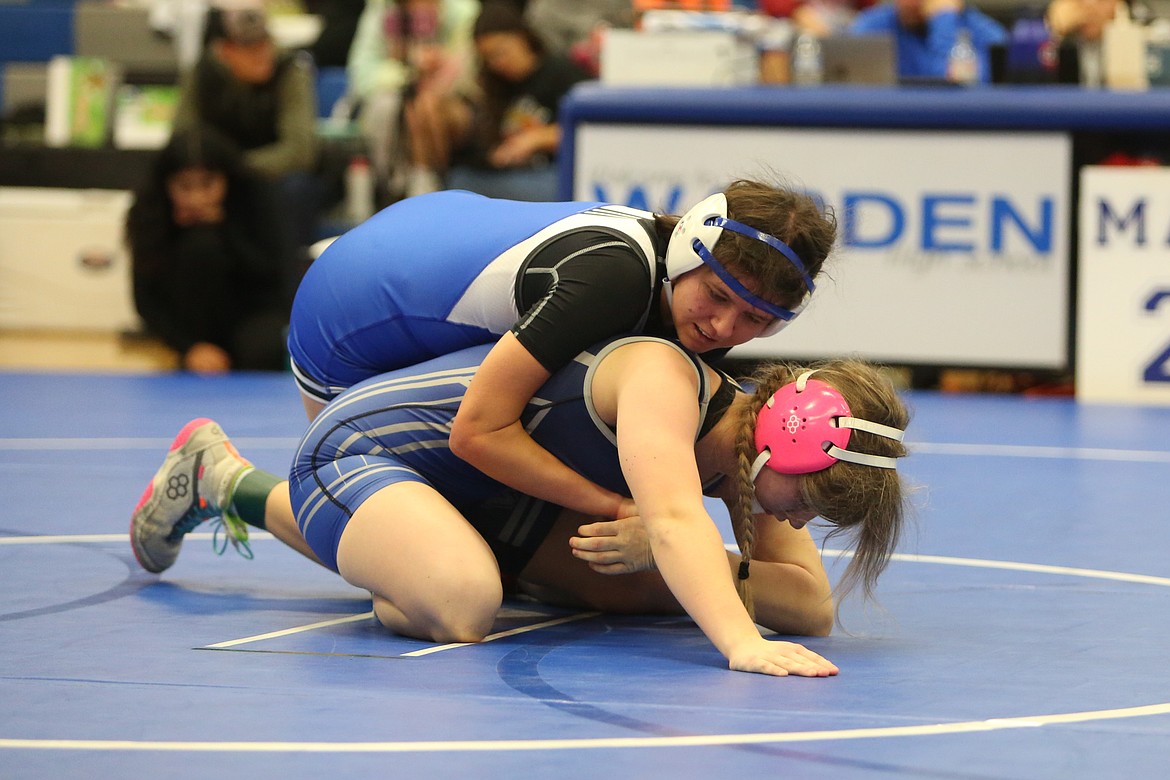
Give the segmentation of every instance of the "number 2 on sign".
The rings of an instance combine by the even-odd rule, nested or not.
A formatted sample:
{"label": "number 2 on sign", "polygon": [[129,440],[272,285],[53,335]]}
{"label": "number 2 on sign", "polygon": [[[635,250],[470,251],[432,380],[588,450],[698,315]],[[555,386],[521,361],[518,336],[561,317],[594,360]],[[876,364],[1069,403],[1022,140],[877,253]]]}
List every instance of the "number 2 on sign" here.
{"label": "number 2 on sign", "polygon": [[[1170,371],[1167,370],[1170,363],[1170,343],[1145,367],[1143,377],[1146,382],[1170,382]],[[1158,290],[1148,298],[1145,304],[1146,311],[1151,312],[1155,311],[1160,304],[1167,299],[1170,299],[1170,290]]]}

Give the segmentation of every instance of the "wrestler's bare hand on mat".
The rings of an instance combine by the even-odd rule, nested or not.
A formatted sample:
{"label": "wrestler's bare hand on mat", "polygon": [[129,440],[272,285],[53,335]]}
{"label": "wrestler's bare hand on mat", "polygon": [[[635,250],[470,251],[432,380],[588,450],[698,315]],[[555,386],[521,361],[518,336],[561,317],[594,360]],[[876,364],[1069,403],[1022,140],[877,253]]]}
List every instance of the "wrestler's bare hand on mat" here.
{"label": "wrestler's bare hand on mat", "polygon": [[823,677],[836,675],[839,671],[838,667],[816,653],[799,644],[785,641],[773,641],[761,637],[740,643],[728,653],[729,668],[734,671],[752,672],[780,676],[795,675],[809,677]]}

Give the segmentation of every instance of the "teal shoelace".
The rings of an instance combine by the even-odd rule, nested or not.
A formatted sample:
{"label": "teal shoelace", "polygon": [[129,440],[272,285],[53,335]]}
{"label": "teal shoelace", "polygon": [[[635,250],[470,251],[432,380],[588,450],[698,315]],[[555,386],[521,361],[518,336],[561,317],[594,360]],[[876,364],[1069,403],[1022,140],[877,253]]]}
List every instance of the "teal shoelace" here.
{"label": "teal shoelace", "polygon": [[230,510],[218,511],[210,507],[203,509],[193,507],[174,527],[166,541],[176,542],[203,522],[209,519],[213,521],[213,548],[217,555],[223,555],[229,543],[244,559],[251,560],[255,557],[248,541],[248,532],[246,523]]}

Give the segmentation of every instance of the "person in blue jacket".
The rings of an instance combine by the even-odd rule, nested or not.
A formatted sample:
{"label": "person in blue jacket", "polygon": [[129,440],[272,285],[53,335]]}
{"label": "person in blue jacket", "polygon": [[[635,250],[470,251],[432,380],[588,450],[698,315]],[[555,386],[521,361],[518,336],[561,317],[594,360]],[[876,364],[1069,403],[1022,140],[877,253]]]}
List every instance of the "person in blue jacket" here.
{"label": "person in blue jacket", "polygon": [[976,56],[977,67],[976,82],[987,83],[991,79],[990,51],[993,46],[1007,41],[1007,32],[1000,23],[961,0],[888,0],[883,3],[861,11],[854,19],[849,28],[850,33],[860,35],[889,34],[896,44],[897,70],[900,79],[911,80],[918,79],[947,80],[951,53],[964,30]]}

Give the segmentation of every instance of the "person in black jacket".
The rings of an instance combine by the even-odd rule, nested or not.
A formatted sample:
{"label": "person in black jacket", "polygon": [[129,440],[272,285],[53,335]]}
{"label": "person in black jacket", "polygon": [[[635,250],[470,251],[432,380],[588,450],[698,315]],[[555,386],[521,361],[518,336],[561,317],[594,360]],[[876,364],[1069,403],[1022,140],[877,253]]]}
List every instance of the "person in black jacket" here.
{"label": "person in black jacket", "polygon": [[[206,43],[202,58],[180,79],[180,96],[174,121],[175,133],[201,126],[211,126],[241,148],[245,163],[253,172],[278,183],[290,216],[288,224],[295,240],[305,249],[316,240],[315,230],[326,198],[326,188],[320,172],[320,143],[317,133],[317,102],[315,69],[306,53],[281,50],[270,33],[263,7],[246,5],[229,9],[212,9],[207,16]],[[303,270],[303,264],[289,271],[293,275]]]}
{"label": "person in black jacket", "polygon": [[202,128],[176,133],[157,158],[150,175],[137,192],[127,218],[126,237],[132,260],[134,301],[147,330],[179,353],[182,368],[198,373],[219,373],[231,370],[281,370],[285,365],[284,333],[287,325],[290,298],[285,271],[294,252],[275,185],[248,172],[235,145],[211,129]]}

